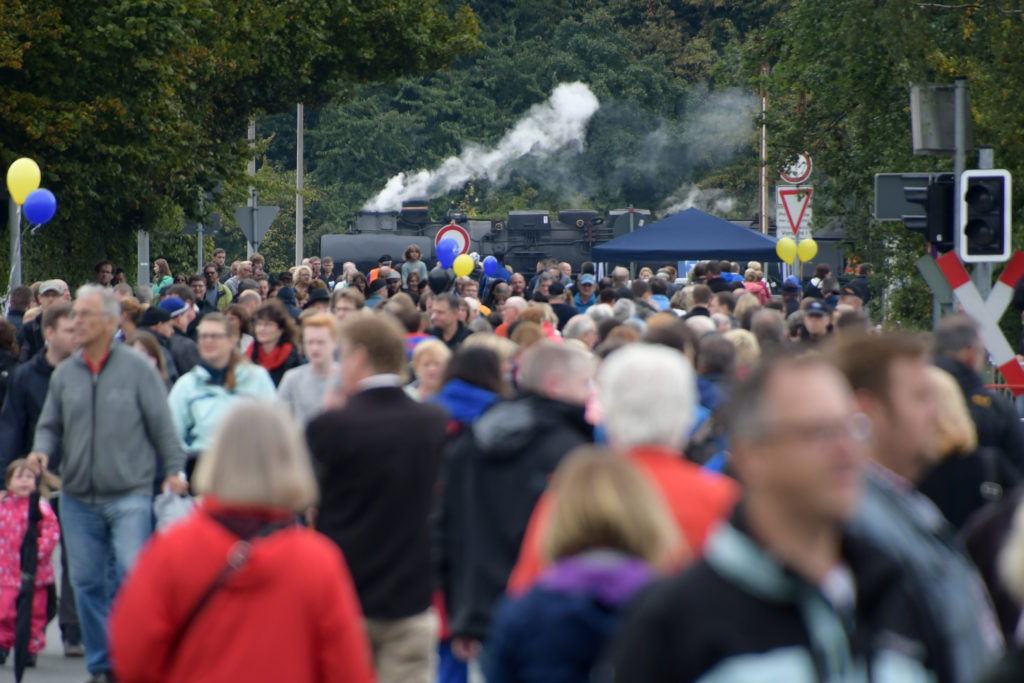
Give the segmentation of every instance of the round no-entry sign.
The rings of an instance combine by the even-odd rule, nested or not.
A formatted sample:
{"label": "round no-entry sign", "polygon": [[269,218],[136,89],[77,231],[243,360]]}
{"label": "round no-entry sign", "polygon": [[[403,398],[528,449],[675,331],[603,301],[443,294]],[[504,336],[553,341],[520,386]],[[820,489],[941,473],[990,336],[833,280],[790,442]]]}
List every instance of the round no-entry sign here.
{"label": "round no-entry sign", "polygon": [[459,254],[468,254],[470,246],[470,237],[468,231],[454,222],[441,228],[438,232],[435,238],[435,248],[444,238],[452,239],[459,245]]}

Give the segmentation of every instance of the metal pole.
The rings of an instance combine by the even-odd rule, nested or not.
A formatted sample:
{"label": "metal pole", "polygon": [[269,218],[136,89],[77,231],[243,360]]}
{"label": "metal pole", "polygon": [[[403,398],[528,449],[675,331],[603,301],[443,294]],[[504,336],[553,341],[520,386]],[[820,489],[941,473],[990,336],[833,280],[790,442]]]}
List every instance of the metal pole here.
{"label": "metal pole", "polygon": [[11,266],[8,293],[8,298],[13,288],[22,285],[22,251],[21,228],[21,207],[13,199],[9,197],[9,221],[10,243],[10,260]]}
{"label": "metal pole", "polygon": [[[254,236],[256,228],[257,200],[255,187],[250,184],[249,191],[249,206],[252,207]],[[250,118],[248,128],[248,139],[251,148],[255,146],[256,136],[256,123],[254,118]],[[251,178],[254,178],[256,173],[256,159],[254,155],[250,160],[248,166],[248,173]],[[247,260],[256,251],[253,242],[247,240]]]}
{"label": "metal pole", "polygon": [[137,233],[138,288],[148,287],[151,285],[150,274],[150,265],[149,261],[150,255],[150,242],[148,230],[139,229]]}
{"label": "metal pole", "polygon": [[[972,279],[974,280],[979,292],[983,298],[987,298],[991,290],[992,275],[993,267],[993,263],[980,263],[975,265]],[[994,150],[992,146],[981,146],[978,150],[978,168],[984,170],[991,170],[994,166]]]}
{"label": "metal pole", "polygon": [[302,193],[304,186],[304,105],[300,102],[297,106],[297,132],[296,165],[295,234],[295,266],[301,265],[303,257],[303,234],[304,212],[304,201]]}
{"label": "metal pole", "polygon": [[960,254],[960,218],[961,176],[965,169],[967,105],[967,83],[964,77],[955,78],[954,101],[954,197],[955,197],[953,213],[954,226],[954,249]]}
{"label": "metal pole", "polygon": [[197,249],[198,267],[197,271],[199,274],[203,274],[204,255],[204,227],[202,223],[197,223],[197,238],[198,244]]}

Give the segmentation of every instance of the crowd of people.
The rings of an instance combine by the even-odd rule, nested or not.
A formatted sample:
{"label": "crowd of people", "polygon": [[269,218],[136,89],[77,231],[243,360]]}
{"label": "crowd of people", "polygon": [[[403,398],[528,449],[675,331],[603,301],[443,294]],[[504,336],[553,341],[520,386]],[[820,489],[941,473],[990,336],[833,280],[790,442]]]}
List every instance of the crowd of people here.
{"label": "crowd of people", "polygon": [[[701,262],[684,274],[672,267],[610,270],[542,259],[533,273],[476,270],[463,278],[429,266],[411,245],[398,263],[385,253],[368,272],[318,256],[271,277],[260,254],[228,266],[223,249],[194,276],[173,276],[166,260],[155,260],[153,287],[132,289],[108,260],[96,264],[95,280],[74,290],[57,278],[14,289],[0,335],[4,401],[0,417],[0,461],[6,473],[0,514],[0,657],[13,647],[19,560],[31,493],[42,488],[38,575],[29,655],[41,652],[48,608],[57,608],[66,655],[82,656],[91,681],[553,681],[1018,681],[1024,674],[1024,650],[1017,647],[1024,582],[1024,430],[1010,402],[981,379],[987,358],[976,322],[961,314],[948,316],[928,335],[882,331],[868,319],[870,265],[842,283],[822,264],[805,283],[794,276],[772,287],[759,263]],[[192,511],[154,534],[155,495],[194,499]],[[56,591],[53,552],[60,546],[64,579]]]}

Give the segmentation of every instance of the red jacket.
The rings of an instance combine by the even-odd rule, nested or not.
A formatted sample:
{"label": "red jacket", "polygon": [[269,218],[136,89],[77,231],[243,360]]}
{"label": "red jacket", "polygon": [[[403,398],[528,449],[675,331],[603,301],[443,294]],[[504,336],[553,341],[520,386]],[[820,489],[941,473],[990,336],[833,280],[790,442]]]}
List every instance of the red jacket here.
{"label": "red jacket", "polygon": [[366,683],[374,679],[369,645],[360,608],[346,564],[337,546],[321,535],[299,527],[284,529],[264,538],[253,539],[249,561],[214,594],[193,621],[172,658],[169,650],[181,624],[224,566],[237,537],[205,512],[224,512],[231,509],[207,498],[199,512],[152,538],[125,579],[112,607],[108,626],[112,659],[119,682],[262,681]]}
{"label": "red jacket", "polygon": [[[690,551],[684,559],[692,559],[701,555],[707,536],[721,521],[729,516],[739,495],[739,488],[733,480],[705,469],[685,459],[683,455],[666,448],[651,446],[633,448],[626,456],[661,494]],[[509,579],[508,591],[517,595],[528,590],[546,564],[543,559],[542,548],[554,506],[554,497],[546,491],[537,502],[527,528],[516,565]]]}

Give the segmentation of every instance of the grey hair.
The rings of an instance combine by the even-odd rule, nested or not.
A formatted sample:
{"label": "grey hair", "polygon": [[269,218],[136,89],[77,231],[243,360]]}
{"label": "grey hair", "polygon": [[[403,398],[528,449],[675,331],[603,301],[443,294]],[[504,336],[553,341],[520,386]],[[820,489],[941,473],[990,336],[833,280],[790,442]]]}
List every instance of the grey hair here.
{"label": "grey hair", "polygon": [[540,343],[532,346],[524,353],[520,362],[519,375],[519,387],[528,392],[544,395],[546,379],[553,376],[560,381],[567,380],[586,370],[586,365],[594,363],[591,356],[571,347],[549,343]]}
{"label": "grey hair", "polygon": [[964,349],[977,345],[979,341],[979,328],[976,322],[966,315],[958,314],[944,317],[936,327],[933,336],[933,344],[935,356],[953,355]]}
{"label": "grey hair", "polygon": [[597,332],[596,322],[590,317],[584,314],[577,314],[568,320],[563,329],[563,337],[566,339],[581,339],[585,334]]}
{"label": "grey hair", "polygon": [[121,305],[115,294],[113,289],[93,284],[80,286],[76,292],[76,299],[82,299],[82,298],[95,295],[101,298],[103,314],[108,318],[112,318],[115,322],[120,320],[121,312]]}
{"label": "grey hair", "polygon": [[598,372],[599,395],[606,418],[607,433],[612,444],[621,447],[658,445],[681,450],[694,423],[697,398],[696,377],[692,366],[686,356],[674,349],[661,345],[634,343],[613,352],[604,362]]}
{"label": "grey hair", "polygon": [[587,309],[586,314],[597,323],[606,319],[613,318],[614,316],[612,307],[608,304],[604,303],[605,304],[596,304]]}
{"label": "grey hair", "polygon": [[616,301],[613,307],[613,317],[620,323],[625,321],[635,316],[636,312],[635,304],[631,300],[622,298]]}

